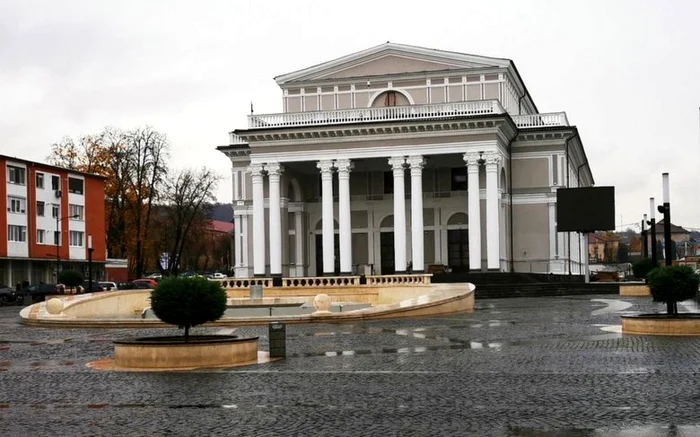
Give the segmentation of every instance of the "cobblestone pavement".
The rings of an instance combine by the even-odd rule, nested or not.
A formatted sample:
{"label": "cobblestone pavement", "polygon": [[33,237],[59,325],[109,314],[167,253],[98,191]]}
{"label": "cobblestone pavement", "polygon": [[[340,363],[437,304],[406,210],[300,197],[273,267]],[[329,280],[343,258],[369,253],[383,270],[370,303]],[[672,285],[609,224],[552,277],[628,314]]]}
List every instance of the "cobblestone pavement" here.
{"label": "cobblestone pavement", "polygon": [[[102,372],[86,367],[87,362],[113,356],[112,340],[128,337],[177,333],[176,329],[50,329],[19,326],[16,307],[0,307],[0,436],[166,436],[253,435],[414,436],[430,435],[558,437],[567,436],[700,436],[700,339],[629,336],[619,335],[620,313],[664,310],[648,298],[605,296],[480,300],[474,313],[449,317],[339,325],[288,325],[287,360],[256,366],[233,369],[167,373]],[[267,350],[267,327],[238,329],[238,335],[260,335],[260,348]],[[194,328],[194,334],[218,332],[212,328]]]}

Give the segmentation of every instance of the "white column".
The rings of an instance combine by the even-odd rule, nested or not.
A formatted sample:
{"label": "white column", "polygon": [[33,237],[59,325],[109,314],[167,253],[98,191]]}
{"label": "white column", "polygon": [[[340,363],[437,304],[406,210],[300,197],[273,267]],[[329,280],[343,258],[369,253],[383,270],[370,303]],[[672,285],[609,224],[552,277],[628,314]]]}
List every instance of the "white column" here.
{"label": "white column", "polygon": [[499,241],[500,237],[499,203],[498,186],[498,172],[501,159],[500,155],[496,152],[490,152],[485,154],[486,164],[486,224],[487,250],[487,268],[490,270],[500,270],[500,264],[499,253],[500,245]]}
{"label": "white column", "polygon": [[480,202],[479,169],[481,159],[479,154],[473,153],[466,153],[463,157],[468,169],[468,221],[469,251],[469,264],[470,270],[481,270],[481,237]]}
{"label": "white column", "polygon": [[412,156],[407,158],[407,162],[410,166],[411,184],[411,223],[412,263],[414,272],[423,272],[425,268],[424,253],[424,233],[423,210],[422,173],[422,169],[425,163],[423,156]]}
{"label": "white column", "polygon": [[303,214],[300,210],[295,213],[295,254],[296,276],[298,277],[304,275],[304,258],[303,245],[304,241],[303,222]]}
{"label": "white column", "polygon": [[280,182],[282,169],[279,163],[270,163],[265,166],[268,173],[269,181],[269,222],[270,234],[269,238],[270,246],[270,274],[273,276],[281,276],[282,272],[282,246],[281,223],[281,211]]}
{"label": "white column", "polygon": [[335,166],[338,172],[339,186],[339,234],[340,256],[340,270],[341,274],[352,274],[352,241],[350,197],[350,172],[352,168],[352,161],[345,159],[336,160]]}
{"label": "white column", "polygon": [[240,199],[241,197],[239,191],[239,175],[240,171],[238,169],[234,168],[232,170],[232,186],[233,190],[232,193],[232,198],[234,203]]}
{"label": "white column", "polygon": [[263,166],[259,164],[255,164],[250,166],[248,170],[251,174],[253,193],[252,199],[253,207],[253,272],[255,276],[265,276],[265,231],[263,174]]}
{"label": "white column", "polygon": [[334,245],[333,191],[332,178],[333,161],[329,160],[317,162],[317,168],[321,169],[322,189],[322,221],[323,275],[331,275],[335,273],[334,262],[334,254],[335,250]]}
{"label": "white column", "polygon": [[405,200],[405,191],[404,166],[406,161],[404,157],[391,157],[388,161],[392,168],[393,172],[394,194],[394,234],[395,256],[395,273],[405,272],[407,267],[406,256],[406,233]]}
{"label": "white column", "polygon": [[249,247],[249,226],[248,215],[241,215],[242,223],[241,234],[242,240],[242,271],[246,273],[240,276],[244,277],[250,277]]}
{"label": "white column", "polygon": [[237,213],[234,213],[234,236],[235,240],[234,249],[234,264],[237,269],[241,267],[243,262],[242,255],[242,228],[241,230],[242,222],[241,215]]}

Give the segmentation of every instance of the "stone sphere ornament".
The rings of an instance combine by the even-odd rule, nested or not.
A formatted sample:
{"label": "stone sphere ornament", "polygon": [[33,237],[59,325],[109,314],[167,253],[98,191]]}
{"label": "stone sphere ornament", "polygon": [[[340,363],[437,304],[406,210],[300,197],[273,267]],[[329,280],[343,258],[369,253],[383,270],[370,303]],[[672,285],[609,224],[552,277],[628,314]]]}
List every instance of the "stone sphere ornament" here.
{"label": "stone sphere ornament", "polygon": [[56,315],[60,314],[63,310],[64,306],[64,304],[62,300],[58,298],[52,298],[47,301],[46,305],[46,309],[48,313],[52,315]]}
{"label": "stone sphere ornament", "polygon": [[317,294],[314,299],[313,304],[316,310],[316,313],[330,313],[331,299],[327,294]]}

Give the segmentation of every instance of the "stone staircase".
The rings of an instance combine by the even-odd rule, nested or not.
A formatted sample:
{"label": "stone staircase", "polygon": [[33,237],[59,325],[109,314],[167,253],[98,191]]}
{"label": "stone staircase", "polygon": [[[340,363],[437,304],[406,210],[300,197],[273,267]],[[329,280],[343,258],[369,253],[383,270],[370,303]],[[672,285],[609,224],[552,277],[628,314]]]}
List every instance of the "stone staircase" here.
{"label": "stone staircase", "polygon": [[432,283],[459,282],[470,282],[476,285],[475,299],[484,299],[518,297],[531,297],[600,294],[619,294],[619,283],[584,283],[582,277],[578,276],[519,273],[464,273],[437,275],[432,277]]}

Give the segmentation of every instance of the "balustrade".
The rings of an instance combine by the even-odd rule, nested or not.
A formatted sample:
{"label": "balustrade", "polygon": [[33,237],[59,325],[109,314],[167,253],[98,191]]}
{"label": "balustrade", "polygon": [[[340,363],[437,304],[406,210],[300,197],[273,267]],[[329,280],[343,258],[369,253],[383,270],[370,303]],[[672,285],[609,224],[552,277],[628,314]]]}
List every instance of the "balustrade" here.
{"label": "balustrade", "polygon": [[360,284],[360,276],[328,276],[326,277],[301,277],[283,278],[282,282],[282,286],[291,288],[308,287],[335,287],[356,286]]}
{"label": "balustrade", "polygon": [[397,286],[412,285],[430,285],[432,274],[401,274],[399,275],[385,275],[367,276],[367,285]]}
{"label": "balustrade", "polygon": [[459,116],[494,114],[501,114],[506,113],[498,100],[484,100],[479,101],[403,106],[335,110],[307,112],[248,115],[248,128],[263,128],[297,126],[333,124],[343,124],[373,121],[395,121],[409,119],[432,119]]}
{"label": "balustrade", "polygon": [[235,289],[239,289],[248,288],[254,285],[261,285],[264,287],[271,287],[273,283],[272,278],[231,278],[227,279],[215,280],[217,282],[221,283],[224,288]]}

